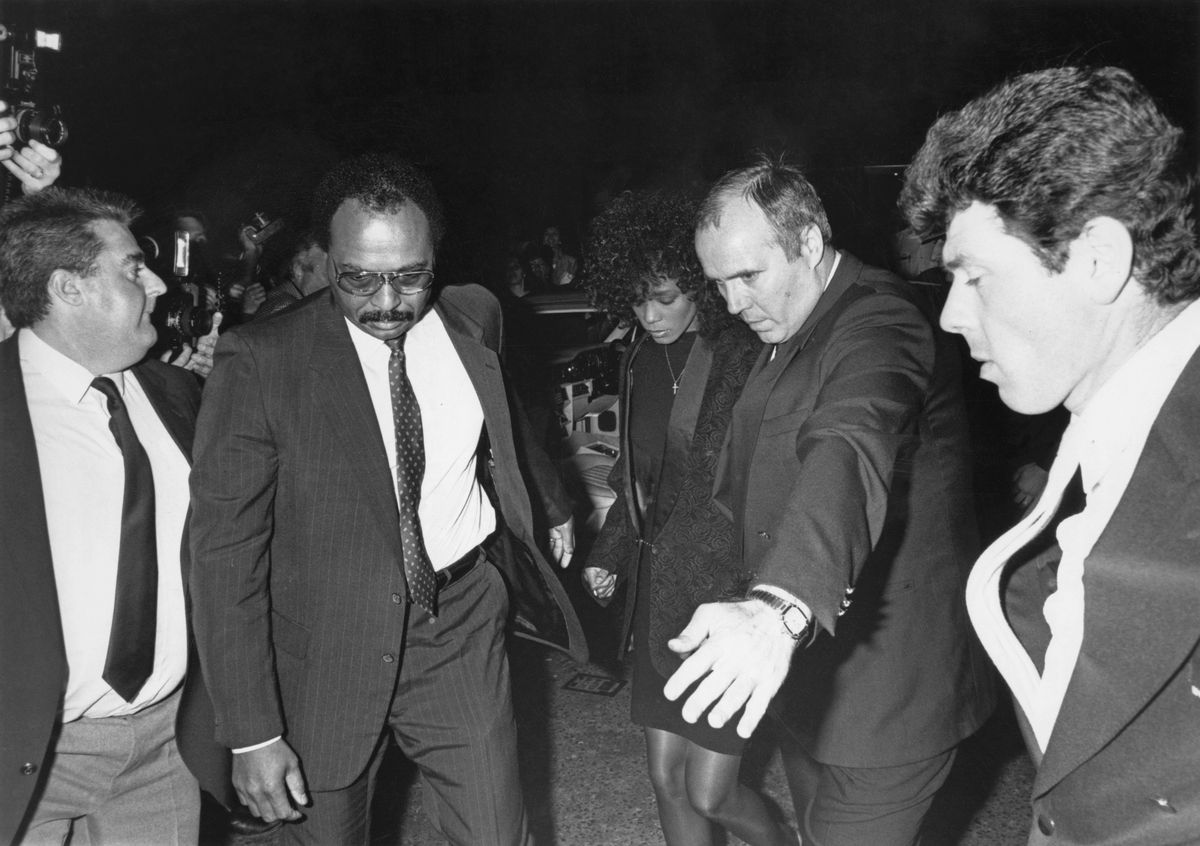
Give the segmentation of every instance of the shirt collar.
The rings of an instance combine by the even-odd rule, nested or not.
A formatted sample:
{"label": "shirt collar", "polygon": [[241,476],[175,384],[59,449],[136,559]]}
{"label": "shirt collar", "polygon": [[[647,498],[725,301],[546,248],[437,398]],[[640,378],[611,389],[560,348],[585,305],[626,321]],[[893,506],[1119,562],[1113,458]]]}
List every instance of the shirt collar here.
{"label": "shirt collar", "polygon": [[[89,370],[42,340],[33,329],[26,328],[19,330],[18,345],[22,367],[25,372],[41,375],[68,403],[79,404],[86,398],[94,377]],[[125,389],[124,372],[102,374],[114,382],[120,394],[124,397]]]}
{"label": "shirt collar", "polygon": [[841,252],[835,250],[835,260],[831,267],[829,274],[824,283],[823,291],[827,289],[838,269],[842,256]]}
{"label": "shirt collar", "polygon": [[1095,393],[1084,408],[1073,418],[1071,426],[1079,454],[1085,491],[1091,491],[1104,476],[1113,461],[1127,449],[1141,447],[1149,430],[1180,374],[1200,344],[1200,300],[1188,306],[1132,354]]}

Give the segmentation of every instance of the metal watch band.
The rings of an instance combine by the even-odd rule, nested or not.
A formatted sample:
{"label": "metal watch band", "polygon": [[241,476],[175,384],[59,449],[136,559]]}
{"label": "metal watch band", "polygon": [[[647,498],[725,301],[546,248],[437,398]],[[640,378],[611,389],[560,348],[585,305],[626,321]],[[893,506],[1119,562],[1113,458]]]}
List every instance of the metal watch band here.
{"label": "metal watch band", "polygon": [[[757,599],[780,613],[780,620],[785,632],[794,640],[800,640],[811,624],[811,620],[799,606],[769,591],[751,589],[747,594],[747,598]],[[796,622],[795,617],[799,617],[801,622]]]}

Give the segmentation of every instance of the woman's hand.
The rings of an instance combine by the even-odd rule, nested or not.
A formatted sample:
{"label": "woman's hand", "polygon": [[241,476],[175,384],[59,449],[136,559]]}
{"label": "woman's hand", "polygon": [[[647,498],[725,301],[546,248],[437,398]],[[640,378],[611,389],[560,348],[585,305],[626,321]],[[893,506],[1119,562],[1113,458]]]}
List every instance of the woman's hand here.
{"label": "woman's hand", "polygon": [[614,592],[616,584],[616,574],[599,567],[584,567],[583,576],[584,583],[596,600],[606,600],[611,598]]}

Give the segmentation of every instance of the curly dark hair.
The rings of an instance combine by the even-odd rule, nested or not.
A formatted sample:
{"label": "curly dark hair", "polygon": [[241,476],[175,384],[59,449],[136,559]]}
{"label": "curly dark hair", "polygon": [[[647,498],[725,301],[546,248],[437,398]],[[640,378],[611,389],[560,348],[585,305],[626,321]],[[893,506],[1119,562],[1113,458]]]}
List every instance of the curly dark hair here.
{"label": "curly dark hair", "polygon": [[136,203],[124,196],[104,191],[50,187],[37,193],[21,197],[5,205],[0,212],[0,301],[9,320],[17,328],[32,326],[46,317],[50,308],[49,279],[54,270],[63,269],[82,277],[90,276],[97,271],[97,260],[105,245],[92,224],[110,220],[128,228],[140,213]]}
{"label": "curly dark hair", "polygon": [[700,199],[695,195],[677,191],[644,190],[623,192],[591,222],[583,246],[581,278],[594,306],[626,324],[635,320],[634,306],[648,298],[657,282],[666,278],[676,282],[681,292],[699,304],[699,332],[706,337],[712,337],[732,319],[725,310],[724,302],[704,276],[694,250],[694,226]]}
{"label": "curly dark hair", "polygon": [[396,212],[405,202],[412,202],[424,213],[428,221],[435,250],[440,245],[445,229],[443,211],[432,183],[428,176],[414,165],[398,157],[382,154],[367,154],[340,162],[323,177],[314,194],[312,213],[312,226],[322,250],[329,250],[331,220],[338,208],[347,200],[356,200],[373,212]]}
{"label": "curly dark hair", "polygon": [[1090,219],[1104,215],[1125,224],[1134,244],[1134,274],[1142,286],[1164,306],[1200,297],[1200,262],[1193,219],[1194,180],[1184,153],[1182,131],[1167,120],[1146,90],[1125,70],[1113,67],[1097,68],[1063,67],[1024,74],[1005,82],[960,110],[942,116],[928,132],[927,138],[908,169],[899,202],[911,226],[924,238],[945,232],[952,217],[976,201],[995,207],[1009,234],[1026,242],[1049,272],[1062,272],[1070,245]]}

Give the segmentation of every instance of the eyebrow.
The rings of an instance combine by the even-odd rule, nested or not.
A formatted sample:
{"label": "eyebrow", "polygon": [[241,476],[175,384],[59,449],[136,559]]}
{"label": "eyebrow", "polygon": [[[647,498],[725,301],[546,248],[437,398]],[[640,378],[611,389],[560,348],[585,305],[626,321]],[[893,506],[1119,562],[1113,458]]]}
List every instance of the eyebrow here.
{"label": "eyebrow", "polygon": [[707,276],[705,278],[712,282],[721,282],[746,276],[748,275],[763,272],[759,268],[744,268],[736,271],[723,277]]}
{"label": "eyebrow", "polygon": [[145,256],[141,250],[127,254],[121,261],[122,266],[135,265],[144,264]]}
{"label": "eyebrow", "polygon": [[384,271],[369,270],[353,263],[336,263],[336,267],[344,271],[348,270],[358,272],[367,272],[371,273],[378,272],[409,272],[426,271],[430,269],[430,261],[419,260],[392,270]]}

